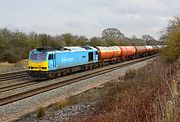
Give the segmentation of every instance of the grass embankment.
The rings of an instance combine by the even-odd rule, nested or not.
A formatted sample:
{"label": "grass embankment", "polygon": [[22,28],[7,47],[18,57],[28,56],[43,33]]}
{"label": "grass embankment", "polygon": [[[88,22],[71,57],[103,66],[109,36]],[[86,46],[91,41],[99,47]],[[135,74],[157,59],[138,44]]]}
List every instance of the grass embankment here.
{"label": "grass embankment", "polygon": [[99,96],[102,101],[95,106],[96,110],[95,115],[84,116],[80,115],[75,118],[79,118],[79,121],[100,121],[98,122],[107,121],[118,121],[116,122],[123,121],[129,121],[127,122],[135,121],[139,121],[143,122],[150,121],[165,121],[169,122],[174,121],[174,122],[180,120],[180,96],[178,95],[179,85],[180,85],[178,80],[180,71],[179,66],[180,64],[176,63],[169,65],[163,65],[160,61],[156,61],[152,64],[148,65],[148,66],[137,71],[131,71],[127,72],[124,78],[119,78],[118,82],[107,83],[98,93],[102,93],[104,94]]}
{"label": "grass embankment", "polygon": [[[150,122],[154,121],[167,122],[178,122],[180,119],[180,97],[178,93],[180,86],[179,80],[180,76],[180,64],[178,63],[170,64],[172,65],[163,64],[158,60],[136,71],[132,70],[128,71],[124,77],[120,76],[117,76],[117,79],[105,84],[101,87],[94,88],[84,93],[68,98],[53,105],[49,108],[43,109],[37,109],[36,116],[32,115],[21,118],[22,121],[26,120],[33,121],[37,121],[37,117],[43,120],[72,121],[83,121],[90,122],[94,121],[99,122],[111,122],[109,121],[118,122],[122,122],[126,121],[131,122],[137,121],[142,122]],[[70,106],[75,104],[81,105],[89,105],[89,108],[81,112],[77,111],[72,115],[67,114],[68,116],[62,118],[56,117],[61,110],[66,110]],[[73,111],[73,107],[68,110]]]}

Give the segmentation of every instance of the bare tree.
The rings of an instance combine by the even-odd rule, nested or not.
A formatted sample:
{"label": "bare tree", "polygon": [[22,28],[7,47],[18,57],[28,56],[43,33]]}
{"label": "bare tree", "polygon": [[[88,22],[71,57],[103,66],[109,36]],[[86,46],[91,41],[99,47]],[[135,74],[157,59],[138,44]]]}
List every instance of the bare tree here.
{"label": "bare tree", "polygon": [[155,41],[155,40],[152,36],[148,35],[143,35],[142,38],[142,40],[144,40],[146,44],[150,44],[150,43]]}
{"label": "bare tree", "polygon": [[108,28],[104,30],[103,29],[102,36],[103,38],[108,39],[121,39],[125,38],[124,34],[119,31],[118,29],[114,28]]}

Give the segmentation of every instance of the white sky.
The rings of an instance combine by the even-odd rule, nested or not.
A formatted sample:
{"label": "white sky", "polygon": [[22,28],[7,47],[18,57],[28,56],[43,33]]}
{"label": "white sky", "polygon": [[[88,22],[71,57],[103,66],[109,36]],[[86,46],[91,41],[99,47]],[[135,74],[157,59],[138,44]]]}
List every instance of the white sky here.
{"label": "white sky", "polygon": [[105,28],[113,27],[118,29],[128,37],[135,35],[140,38],[144,34],[149,34],[155,38],[158,39],[160,35],[159,32],[167,26],[168,20],[175,16],[180,17],[180,0],[0,0],[0,28],[6,27],[12,30],[18,30],[29,33],[33,31],[39,33],[45,33],[54,35],[58,34],[59,35],[66,33],[71,33],[77,35],[83,35],[89,38],[95,36],[100,37],[102,32]]}

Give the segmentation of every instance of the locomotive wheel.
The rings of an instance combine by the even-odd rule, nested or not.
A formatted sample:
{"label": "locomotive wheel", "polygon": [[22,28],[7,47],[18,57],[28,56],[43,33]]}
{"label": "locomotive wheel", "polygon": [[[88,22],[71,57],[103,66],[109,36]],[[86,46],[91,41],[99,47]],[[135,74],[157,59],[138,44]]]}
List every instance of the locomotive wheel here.
{"label": "locomotive wheel", "polygon": [[52,77],[52,73],[49,73],[48,76],[49,79],[53,78]]}
{"label": "locomotive wheel", "polygon": [[63,76],[67,75],[67,72],[65,70],[62,74]]}
{"label": "locomotive wheel", "polygon": [[57,72],[57,77],[60,77],[62,75],[60,71],[58,74]]}

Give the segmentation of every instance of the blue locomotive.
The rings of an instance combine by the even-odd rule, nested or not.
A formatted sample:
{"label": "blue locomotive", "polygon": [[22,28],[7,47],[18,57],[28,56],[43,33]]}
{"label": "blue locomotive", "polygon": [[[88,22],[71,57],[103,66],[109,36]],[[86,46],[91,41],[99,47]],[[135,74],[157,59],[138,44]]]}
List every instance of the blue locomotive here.
{"label": "blue locomotive", "polygon": [[93,66],[97,66],[94,64],[98,64],[98,51],[96,48],[89,46],[80,47],[76,46],[72,47],[54,48],[37,48],[31,51],[29,55],[28,69],[28,74],[33,77],[42,78],[52,78],[58,76],[64,75],[68,73],[74,72],[76,71],[85,70],[88,68],[93,68]]}

